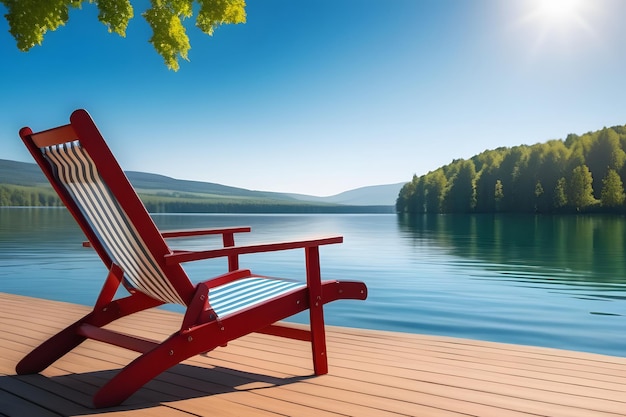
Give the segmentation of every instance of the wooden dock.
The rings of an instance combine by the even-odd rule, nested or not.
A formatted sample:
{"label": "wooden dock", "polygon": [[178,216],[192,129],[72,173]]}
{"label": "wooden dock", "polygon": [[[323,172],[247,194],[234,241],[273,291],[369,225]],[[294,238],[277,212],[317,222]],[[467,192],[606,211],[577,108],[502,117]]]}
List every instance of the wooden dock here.
{"label": "wooden dock", "polygon": [[[188,417],[193,416],[379,416],[552,416],[591,417],[626,416],[626,358],[542,348],[441,337],[327,327],[330,374],[318,377],[312,376],[309,344],[263,335],[250,335],[204,356],[196,357],[172,368],[144,387],[121,406],[102,410],[92,409],[91,397],[100,385],[137,354],[93,341],[86,342],[39,375],[16,376],[14,369],[16,363],[42,340],[86,313],[88,309],[82,306],[0,293],[0,416],[81,416],[95,414],[125,417],[154,416]],[[180,326],[180,314],[159,310],[138,314],[132,322],[126,319],[112,327],[154,338],[164,337]]]}

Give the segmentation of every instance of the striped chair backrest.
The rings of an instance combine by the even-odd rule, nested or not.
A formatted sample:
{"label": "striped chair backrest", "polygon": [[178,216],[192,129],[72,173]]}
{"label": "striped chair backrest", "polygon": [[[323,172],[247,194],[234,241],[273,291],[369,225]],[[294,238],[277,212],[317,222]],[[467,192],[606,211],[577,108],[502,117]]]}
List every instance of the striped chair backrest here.
{"label": "striped chair backrest", "polygon": [[47,160],[51,163],[56,176],[65,187],[80,209],[113,261],[121,267],[127,282],[136,289],[156,299],[169,303],[185,304],[147,248],[140,235],[102,179],[92,159],[76,140],[75,142],[43,147],[42,151]]}

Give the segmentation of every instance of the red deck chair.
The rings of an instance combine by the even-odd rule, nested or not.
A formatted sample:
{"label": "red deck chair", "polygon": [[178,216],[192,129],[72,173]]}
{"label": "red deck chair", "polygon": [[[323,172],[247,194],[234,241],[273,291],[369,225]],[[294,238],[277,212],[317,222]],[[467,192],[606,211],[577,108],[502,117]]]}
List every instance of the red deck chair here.
{"label": "red deck chair", "polygon": [[[320,276],[319,245],[342,243],[342,236],[290,242],[235,246],[234,234],[251,231],[248,227],[161,232],[157,228],[87,112],[79,109],[70,116],[70,124],[35,133],[28,127],[21,129],[20,136],[109,271],[108,275],[92,311],[40,345],[18,363],[16,370],[18,374],[38,373],[88,338],[133,350],[142,354],[123,368],[95,394],[93,401],[96,408],[118,405],[149,381],[164,371],[184,360],[200,353],[207,352],[249,333],[257,332],[311,341],[314,373],[318,375],[328,373],[322,304],[341,299],[366,299],[367,288],[362,282],[322,281]],[[186,307],[180,330],[159,343],[102,328],[116,319],[166,303],[177,303]],[[256,275],[239,267],[239,255],[293,249],[303,249],[306,266],[306,281],[292,281]],[[218,257],[228,258],[228,270],[222,275],[194,285],[181,267],[180,263]],[[171,249],[164,239],[215,234],[222,237],[223,248],[201,251],[179,251]],[[296,329],[280,325],[278,321],[308,309],[310,313],[310,330]],[[130,296],[114,299],[120,283],[126,288]]]}

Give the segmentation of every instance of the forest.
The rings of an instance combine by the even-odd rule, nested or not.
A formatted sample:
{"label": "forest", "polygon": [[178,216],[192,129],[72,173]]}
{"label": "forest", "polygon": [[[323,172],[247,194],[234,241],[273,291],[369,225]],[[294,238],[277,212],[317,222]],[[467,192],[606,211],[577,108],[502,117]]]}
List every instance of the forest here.
{"label": "forest", "polygon": [[421,176],[414,175],[412,180],[403,186],[396,201],[396,212],[403,213],[586,213],[592,212],[626,213],[624,184],[626,180],[626,126],[616,126],[581,135],[569,134],[565,140],[550,140],[544,143],[499,148],[485,151],[469,159],[457,159],[446,165]]}

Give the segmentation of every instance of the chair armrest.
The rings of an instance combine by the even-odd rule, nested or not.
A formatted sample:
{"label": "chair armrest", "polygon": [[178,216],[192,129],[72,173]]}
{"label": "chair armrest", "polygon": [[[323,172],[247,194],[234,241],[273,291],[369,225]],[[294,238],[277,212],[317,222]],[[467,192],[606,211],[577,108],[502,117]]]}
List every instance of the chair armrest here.
{"label": "chair armrest", "polygon": [[173,230],[160,232],[163,238],[177,238],[197,236],[210,235],[214,235],[218,234],[220,235],[247,232],[251,231],[251,227],[230,227],[226,228],[200,229]]}
{"label": "chair armrest", "polygon": [[229,256],[236,256],[246,254],[287,250],[302,248],[318,247],[322,245],[341,243],[344,241],[342,236],[327,237],[298,241],[236,246],[234,246],[203,251],[178,251],[164,256],[167,265],[173,265],[185,262]]}
{"label": "chair armrest", "polygon": [[[173,230],[161,232],[162,237],[166,239],[169,238],[180,238],[197,236],[212,235],[232,235],[235,233],[250,232],[252,228],[248,227],[230,227],[228,228],[198,229]],[[93,247],[89,241],[85,241],[81,243],[83,247]]]}

